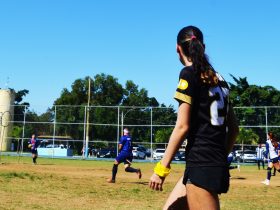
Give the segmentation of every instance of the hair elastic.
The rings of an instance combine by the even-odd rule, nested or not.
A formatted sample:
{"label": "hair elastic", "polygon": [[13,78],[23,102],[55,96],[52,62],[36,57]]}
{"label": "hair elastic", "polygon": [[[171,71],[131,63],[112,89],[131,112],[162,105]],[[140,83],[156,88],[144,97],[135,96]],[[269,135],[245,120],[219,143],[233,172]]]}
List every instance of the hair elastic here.
{"label": "hair elastic", "polygon": [[196,37],[197,36],[193,35],[191,36],[191,40],[196,39]]}

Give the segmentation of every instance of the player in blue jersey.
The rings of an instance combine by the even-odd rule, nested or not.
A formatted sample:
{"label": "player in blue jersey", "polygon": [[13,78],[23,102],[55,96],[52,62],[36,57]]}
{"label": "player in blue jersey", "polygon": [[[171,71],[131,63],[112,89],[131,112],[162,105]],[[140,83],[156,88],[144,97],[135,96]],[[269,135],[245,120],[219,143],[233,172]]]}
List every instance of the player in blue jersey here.
{"label": "player in blue jersey", "polygon": [[277,144],[277,141],[276,141],[274,136],[272,132],[269,132],[268,135],[268,139],[266,142],[266,152],[265,157],[270,160],[269,161],[267,169],[267,178],[262,183],[266,185],[269,185],[270,183],[271,175],[271,171],[273,167],[279,172],[280,172],[280,166],[278,158],[279,158],[278,154],[276,151],[275,144]]}
{"label": "player in blue jersey", "polygon": [[119,144],[119,150],[120,152],[116,158],[112,169],[112,178],[108,179],[107,181],[110,183],[115,183],[117,171],[118,171],[118,165],[123,162],[124,163],[125,171],[128,172],[133,173],[137,173],[139,179],[141,179],[142,175],[141,171],[139,168],[137,169],[131,167],[131,163],[133,158],[132,149],[132,138],[128,129],[126,127],[123,132],[124,132],[124,134],[121,138]]}
{"label": "player in blue jersey", "polygon": [[36,139],[36,135],[34,133],[31,138],[28,142],[28,148],[32,149],[31,150],[33,162],[33,164],[37,164],[37,161],[36,160],[38,156],[38,152],[37,149],[40,144],[40,141]]}
{"label": "player in blue jersey", "polygon": [[209,62],[205,53],[205,46],[202,32],[196,26],[188,26],[179,31],[177,38],[177,51],[179,59],[184,66],[179,75],[179,83],[176,90],[174,98],[179,102],[176,124],[170,137],[164,156],[154,169],[154,172],[150,179],[149,187],[154,190],[161,190],[166,177],[170,172],[171,167],[170,165],[173,158],[183,141],[187,139],[187,144],[185,152],[186,165],[184,175],[177,183],[170,195],[163,209],[202,209],[215,210],[220,209],[219,199],[218,194],[227,192],[229,187],[229,170],[227,160],[227,156],[231,152],[238,133],[238,125],[229,98],[229,88],[225,80],[215,70]]}

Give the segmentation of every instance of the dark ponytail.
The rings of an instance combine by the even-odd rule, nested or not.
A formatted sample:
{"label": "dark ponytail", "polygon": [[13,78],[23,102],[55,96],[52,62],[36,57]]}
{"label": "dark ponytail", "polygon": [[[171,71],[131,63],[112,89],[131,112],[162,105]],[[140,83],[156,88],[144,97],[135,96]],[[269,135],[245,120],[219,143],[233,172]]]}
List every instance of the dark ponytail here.
{"label": "dark ponytail", "polygon": [[186,56],[193,64],[194,69],[198,78],[199,78],[202,83],[211,86],[216,86],[218,82],[218,79],[215,73],[215,71],[209,62],[208,59],[207,55],[205,53],[205,46],[203,42],[203,35],[201,31],[196,27],[192,26],[187,26],[189,27],[182,28],[177,37],[177,44],[181,46],[183,51],[183,52]]}
{"label": "dark ponytail", "polygon": [[269,139],[274,139],[274,136],[272,132],[268,132],[268,135]]}

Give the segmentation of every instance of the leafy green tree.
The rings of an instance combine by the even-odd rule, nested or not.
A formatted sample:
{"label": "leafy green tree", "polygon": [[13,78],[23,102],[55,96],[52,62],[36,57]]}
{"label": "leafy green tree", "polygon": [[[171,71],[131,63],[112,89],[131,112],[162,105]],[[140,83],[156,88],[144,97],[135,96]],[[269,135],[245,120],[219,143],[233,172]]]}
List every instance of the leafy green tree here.
{"label": "leafy green tree", "polygon": [[117,79],[112,76],[103,74],[99,74],[94,77],[94,87],[92,105],[112,106],[119,105],[121,102],[123,98],[123,87],[119,84]]}
{"label": "leafy green tree", "polygon": [[[102,106],[116,106],[120,105],[123,98],[123,94],[124,90],[121,84],[119,84],[117,79],[110,75],[99,74],[94,77],[94,82],[93,80],[94,86],[93,96],[92,98],[91,105]],[[91,108],[91,112],[90,119],[93,119],[94,122],[98,124],[116,124],[117,122],[116,120],[118,115],[116,108],[107,108],[97,107],[95,108]],[[92,126],[91,135],[92,139],[94,137],[100,139],[111,141],[116,140],[117,129],[111,126],[105,126],[99,125],[101,126],[95,125],[97,126]]]}
{"label": "leafy green tree", "polygon": [[[229,83],[231,92],[230,98],[232,103],[234,107],[240,107],[235,109],[235,111],[238,119],[241,126],[250,125],[258,126],[266,124],[266,109],[260,106],[280,106],[280,92],[272,86],[265,86],[263,87],[255,85],[251,85],[247,82],[247,78],[237,78],[231,75],[233,79],[236,84]],[[267,111],[269,121],[268,124],[271,125],[278,125],[280,121],[280,117],[279,113],[278,108],[268,108]],[[255,129],[254,132],[262,139],[266,139],[266,134],[264,129]],[[273,129],[277,137],[280,135],[280,129]],[[252,106],[258,106],[254,108]]]}
{"label": "leafy green tree", "polygon": [[[85,110],[83,106],[87,106],[89,77],[75,80],[70,89],[63,89],[59,98],[55,101],[54,105],[62,105],[56,107],[56,111],[57,133],[71,136],[76,139],[83,139],[84,132],[84,128],[82,125],[74,127],[71,125],[67,125],[62,122],[74,123],[84,123],[85,113],[89,113],[90,122],[94,122],[94,125],[90,124],[90,139],[106,140],[111,141],[116,140],[117,130],[109,125],[104,127],[104,124],[116,124],[118,116],[117,108],[104,108],[101,106],[121,106],[120,113],[121,114],[125,115],[125,124],[144,125],[150,124],[150,109],[145,107],[154,106],[158,107],[159,104],[155,97],[148,97],[148,91],[143,88],[140,89],[134,82],[130,80],[126,82],[125,87],[118,83],[118,80],[112,76],[103,74],[97,74],[91,81],[91,87],[90,91],[91,95],[90,102],[91,107],[89,109]],[[135,139],[140,141],[150,139],[150,131],[145,127],[136,127],[138,129],[132,128],[133,135]],[[170,111],[165,110],[160,114],[155,114],[153,117],[155,121],[163,120],[162,114],[171,114]],[[65,107],[64,105],[78,105],[75,107]],[[130,109],[122,108],[124,106],[130,106]],[[144,109],[135,108],[140,106]],[[173,117],[165,117],[170,119]]]}
{"label": "leafy green tree", "polygon": [[[109,122],[112,123],[116,123],[112,118],[116,119],[117,114],[116,110],[113,110],[91,107],[86,110],[84,108],[88,103],[88,94],[90,90],[91,97],[90,98],[90,105],[93,106],[99,106],[97,105],[108,106],[119,105],[122,100],[123,90],[122,86],[118,83],[117,79],[109,75],[102,74],[98,74],[93,79],[86,77],[83,79],[79,79],[75,80],[71,87],[71,90],[65,89],[62,92],[60,97],[55,101],[54,105],[78,105],[73,107],[57,106],[57,110],[56,121],[58,122],[57,131],[60,134],[69,135],[76,139],[83,139],[84,131],[83,125],[72,125],[78,123],[84,124],[85,114],[89,113],[89,117],[90,121],[94,121],[95,123],[104,124]],[[92,126],[91,124],[89,133],[90,135],[90,139],[92,139],[94,134],[94,138],[100,138],[110,140],[116,136],[116,131],[100,126]],[[74,123],[72,124],[64,125],[65,122],[70,123]],[[89,79],[90,79],[91,86],[89,90]]]}
{"label": "leafy green tree", "polygon": [[258,144],[259,140],[259,136],[250,129],[242,128],[240,128],[240,130],[239,134],[237,138],[237,142],[235,143],[240,144],[249,144],[254,145]]}
{"label": "leafy green tree", "polygon": [[155,130],[154,141],[157,143],[166,143],[168,142],[173,129],[174,128],[169,126],[171,125],[175,125],[177,117],[177,115],[173,107],[173,106],[166,107],[164,104],[161,104],[160,108],[154,108],[153,111],[153,123],[157,125],[159,125],[159,127],[156,127]]}
{"label": "leafy green tree", "polygon": [[246,77],[237,79],[237,78],[232,75],[231,76],[236,84],[230,83],[229,82],[230,88],[231,93],[230,98],[233,104],[233,106],[244,106],[241,102],[241,96],[242,94],[249,86],[248,82]]}
{"label": "leafy green tree", "polygon": [[[28,102],[23,102],[24,97],[29,93],[29,91],[25,89],[17,91],[13,90],[14,91],[15,91],[14,111],[13,120],[14,121],[22,122],[24,119],[24,112],[28,110],[29,104]],[[15,138],[21,138],[22,136],[22,131],[23,129],[21,123],[14,123],[13,126],[11,133],[11,136]]]}
{"label": "leafy green tree", "polygon": [[170,128],[160,129],[155,132],[155,143],[168,143],[170,136],[173,130],[173,128],[172,128],[168,127]]}
{"label": "leafy green tree", "polygon": [[25,105],[28,109],[29,106],[29,103],[27,102],[23,102],[24,97],[29,93],[29,90],[23,89],[24,90],[16,91],[15,92],[14,113],[14,121],[23,121],[25,109]]}
{"label": "leafy green tree", "polygon": [[[134,110],[128,113],[129,110],[124,111],[124,113],[127,113],[126,118],[126,122],[127,124],[138,125],[148,125],[152,122],[150,122],[151,109],[147,107],[157,107],[160,105],[159,104],[155,97],[148,97],[148,92],[147,90],[143,88],[139,89],[139,86],[134,83],[133,81],[129,80],[128,80],[125,85],[123,99],[121,105],[124,106],[130,106]],[[133,128],[132,127],[132,132],[136,141],[148,141],[150,140],[151,132],[150,128],[146,127],[137,127],[137,129]],[[138,106],[139,107],[144,107],[142,108],[133,108]],[[154,113],[153,116],[154,118]]]}
{"label": "leafy green tree", "polygon": [[17,138],[21,138],[22,134],[22,132],[23,128],[19,126],[13,126],[11,134],[12,137]]}
{"label": "leafy green tree", "polygon": [[52,123],[54,120],[54,112],[49,108],[46,112],[38,116],[39,123],[37,127],[37,131],[38,135],[52,135],[53,133],[54,127],[53,129],[53,124],[49,124]]}
{"label": "leafy green tree", "polygon": [[155,97],[149,98],[148,95],[148,91],[142,87],[139,91],[139,87],[133,82],[134,81],[128,80],[125,85],[123,100],[121,105],[126,106],[155,106],[155,107],[159,106],[159,104]]}

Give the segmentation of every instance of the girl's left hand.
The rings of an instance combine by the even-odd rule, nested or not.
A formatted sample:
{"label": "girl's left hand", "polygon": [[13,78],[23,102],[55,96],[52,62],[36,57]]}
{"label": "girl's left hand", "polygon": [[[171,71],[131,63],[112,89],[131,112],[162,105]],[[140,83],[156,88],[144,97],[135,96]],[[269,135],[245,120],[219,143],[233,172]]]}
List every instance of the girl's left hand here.
{"label": "girl's left hand", "polygon": [[151,177],[150,179],[149,186],[152,189],[158,191],[160,190],[161,191],[163,190],[162,186],[164,182],[165,178],[163,177],[161,177],[154,173]]}

